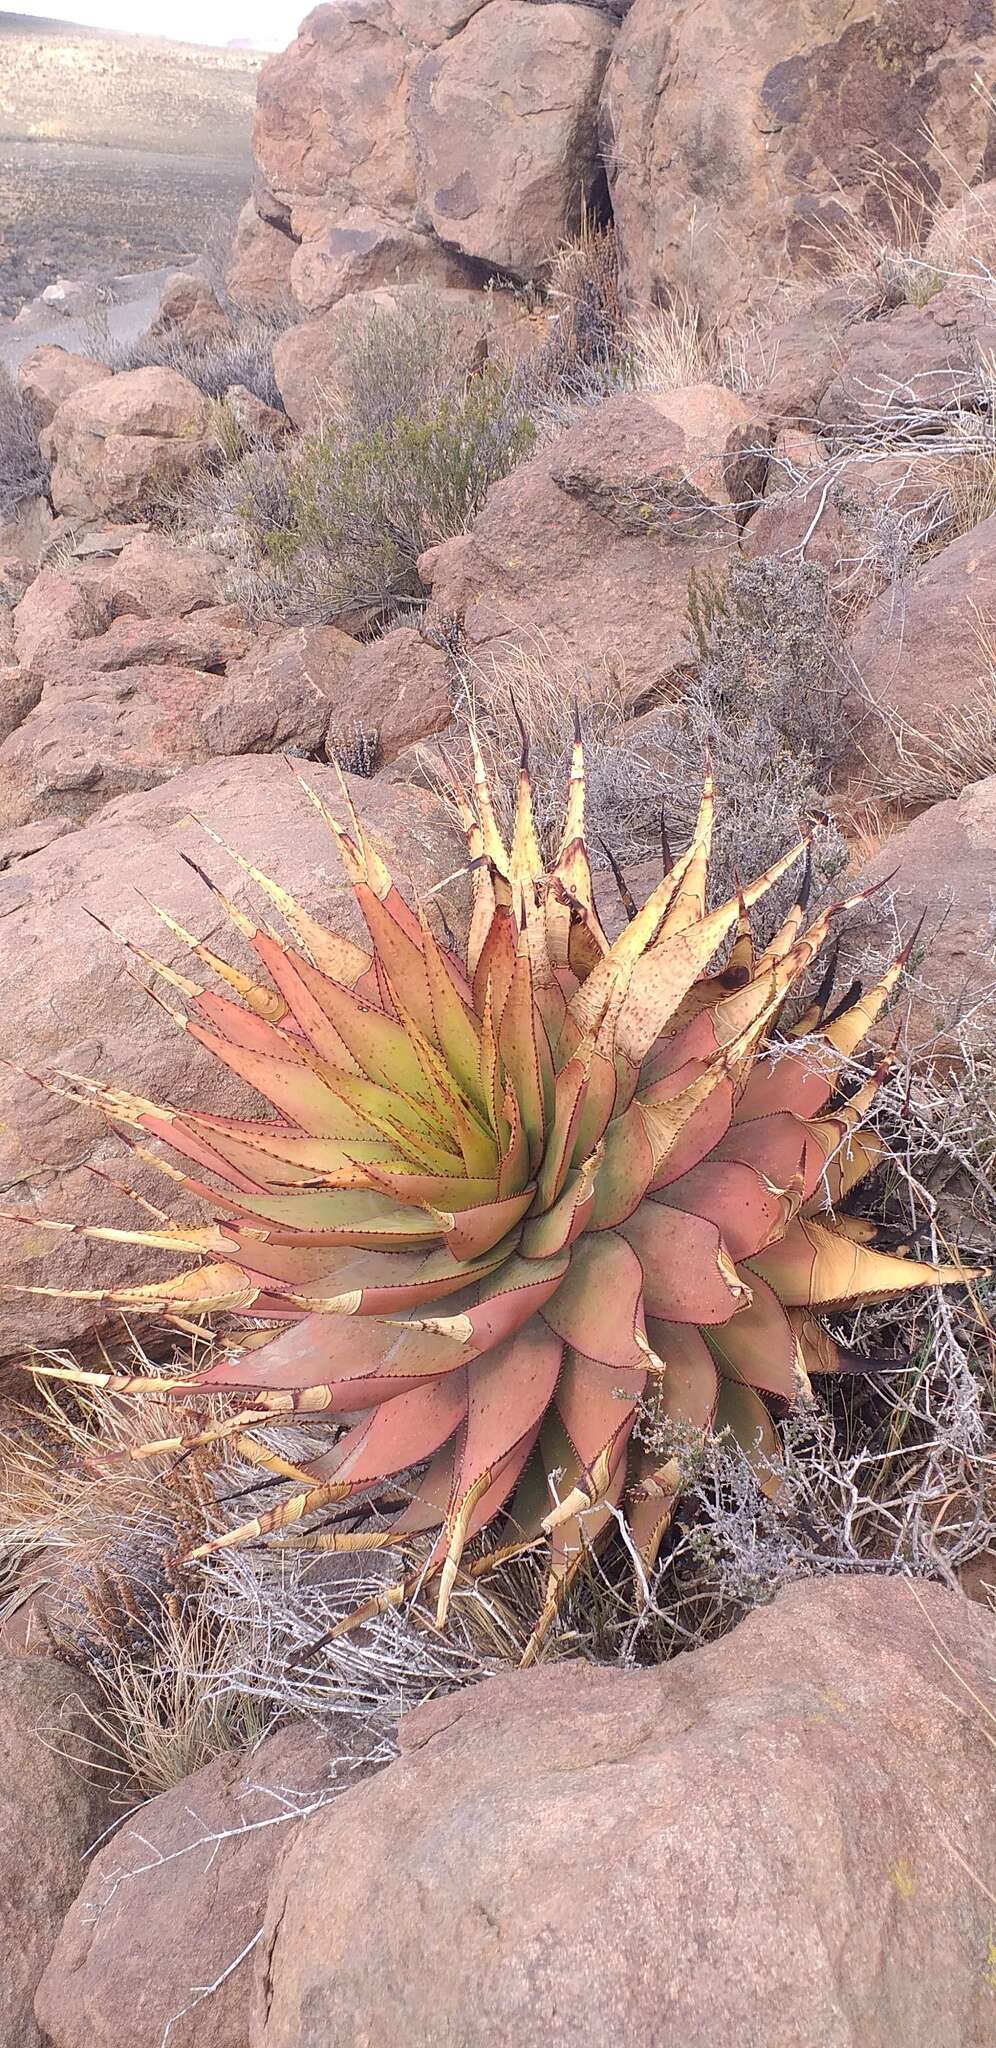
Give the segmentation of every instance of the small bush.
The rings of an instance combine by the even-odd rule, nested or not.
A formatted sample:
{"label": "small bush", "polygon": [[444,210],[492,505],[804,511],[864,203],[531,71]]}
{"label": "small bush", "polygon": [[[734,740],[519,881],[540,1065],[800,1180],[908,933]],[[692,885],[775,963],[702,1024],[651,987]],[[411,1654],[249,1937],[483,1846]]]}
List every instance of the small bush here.
{"label": "small bush", "polygon": [[513,373],[486,360],[483,347],[470,365],[465,341],[455,350],[452,324],[428,292],[393,314],[373,318],[341,367],[337,402],[317,432],[302,436],[284,452],[258,446],[204,487],[194,513],[199,531],[226,531],[238,562],[236,592],[251,616],[276,615],[292,622],[333,620],[356,612],[383,621],[425,601],[415,562],[426,547],[463,531],[476,515],[490,486],[529,453],[537,436]]}
{"label": "small bush", "polygon": [[22,394],[5,366],[0,363],[0,521],[9,518],[23,498],[47,489],[48,469],[38,446],[38,425],[33,406]]}

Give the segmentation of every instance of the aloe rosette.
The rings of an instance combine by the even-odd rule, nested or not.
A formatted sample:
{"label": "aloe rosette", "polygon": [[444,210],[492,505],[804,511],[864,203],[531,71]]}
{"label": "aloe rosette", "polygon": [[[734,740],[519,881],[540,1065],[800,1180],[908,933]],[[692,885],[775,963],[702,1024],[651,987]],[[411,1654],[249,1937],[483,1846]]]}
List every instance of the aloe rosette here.
{"label": "aloe rosette", "polygon": [[902,955],[869,992],[854,989],[829,1017],[818,997],[788,1036],[776,1036],[786,997],[817,957],[845,903],[807,922],[804,888],[768,946],[754,945],[749,912],[806,852],[803,843],[724,905],[706,908],[714,797],[708,777],[692,842],[610,944],[598,913],[585,837],[583,748],[574,746],[561,850],[547,870],[535,830],[528,770],[520,772],[511,845],[502,837],[476,742],[473,794],[453,788],[468,840],[474,904],[465,954],[442,942],[397,888],[352,810],[345,828],[326,811],[370,938],[366,948],[329,932],[253,868],[294,938],[286,944],[226,906],[270,979],[264,986],[166,922],[223,981],[222,993],[161,968],[186,999],[182,1027],[265,1098],[271,1114],[256,1122],[170,1109],[103,1088],[98,1095],[114,1119],[166,1143],[185,1163],[171,1174],[215,1212],[207,1227],[95,1232],[197,1259],[179,1277],[100,1295],[134,1311],[251,1318],[178,1392],[238,1391],[238,1413],[178,1445],[292,1416],[341,1425],[330,1450],[300,1468],[271,1457],[295,1490],[224,1542],[271,1533],[326,1549],[398,1548],[409,1569],[378,1605],[436,1580],[440,1624],[473,1538],[492,1531],[491,1559],[542,1546],[550,1580],[537,1642],[586,1552],[624,1523],[646,1568],[655,1560],[682,1485],[682,1443],[710,1431],[733,1433],[770,1486],[779,1451],[775,1421],[809,1393],[811,1376],[845,1370],[849,1362],[817,1313],[967,1276],[877,1248],[870,1224],[837,1208],[885,1149],[866,1119],[886,1064],[854,1092],[851,1060],[900,976]]}

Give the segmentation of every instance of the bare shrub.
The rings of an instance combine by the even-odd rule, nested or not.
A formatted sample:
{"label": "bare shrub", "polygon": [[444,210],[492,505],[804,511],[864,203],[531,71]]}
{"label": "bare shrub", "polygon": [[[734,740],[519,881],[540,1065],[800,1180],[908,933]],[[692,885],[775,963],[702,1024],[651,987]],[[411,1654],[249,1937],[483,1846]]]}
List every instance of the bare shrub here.
{"label": "bare shrub", "polygon": [[38,446],[38,424],[32,404],[19,390],[14,379],[4,365],[0,364],[0,520],[9,519],[22,499],[47,489],[48,468]]}
{"label": "bare shrub", "polygon": [[233,306],[229,312],[229,329],[204,340],[190,340],[176,330],[157,335],[150,330],[130,342],[115,341],[105,323],[93,322],[87,332],[87,350],[105,362],[112,373],[151,367],[170,368],[187,378],[208,396],[220,400],[231,385],[241,384],[265,403],[283,412],[283,402],[273,374],[273,342],[291,321],[290,312],[249,311]]}
{"label": "bare shrub", "polygon": [[937,708],[931,731],[923,731],[894,715],[887,718],[892,764],[876,771],[881,796],[905,810],[918,809],[956,797],[972,783],[996,774],[996,627],[978,619],[979,673],[974,689],[959,706]]}

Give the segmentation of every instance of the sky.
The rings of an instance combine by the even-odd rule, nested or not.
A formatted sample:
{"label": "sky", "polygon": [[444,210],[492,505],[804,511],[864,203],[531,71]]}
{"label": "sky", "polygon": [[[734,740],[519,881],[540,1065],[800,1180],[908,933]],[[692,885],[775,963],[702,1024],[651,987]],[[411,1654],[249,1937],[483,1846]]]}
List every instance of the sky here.
{"label": "sky", "polygon": [[0,13],[26,13],[86,25],[213,44],[224,45],[236,38],[247,39],[268,48],[282,48],[292,39],[300,22],[316,0],[65,0],[19,0],[17,7],[0,0]]}

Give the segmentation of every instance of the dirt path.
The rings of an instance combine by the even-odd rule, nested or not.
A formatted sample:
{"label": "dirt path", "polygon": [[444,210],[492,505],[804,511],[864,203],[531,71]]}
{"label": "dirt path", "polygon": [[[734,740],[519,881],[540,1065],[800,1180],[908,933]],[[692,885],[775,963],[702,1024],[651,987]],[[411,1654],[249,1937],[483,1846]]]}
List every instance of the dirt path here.
{"label": "dirt path", "polygon": [[70,351],[101,354],[98,337],[128,343],[144,332],[154,317],[165,281],[179,268],[185,267],[183,258],[168,266],[113,281],[114,302],[99,305],[97,312],[77,319],[41,307],[28,319],[0,322],[0,360],[11,372],[40,343],[53,343]]}

